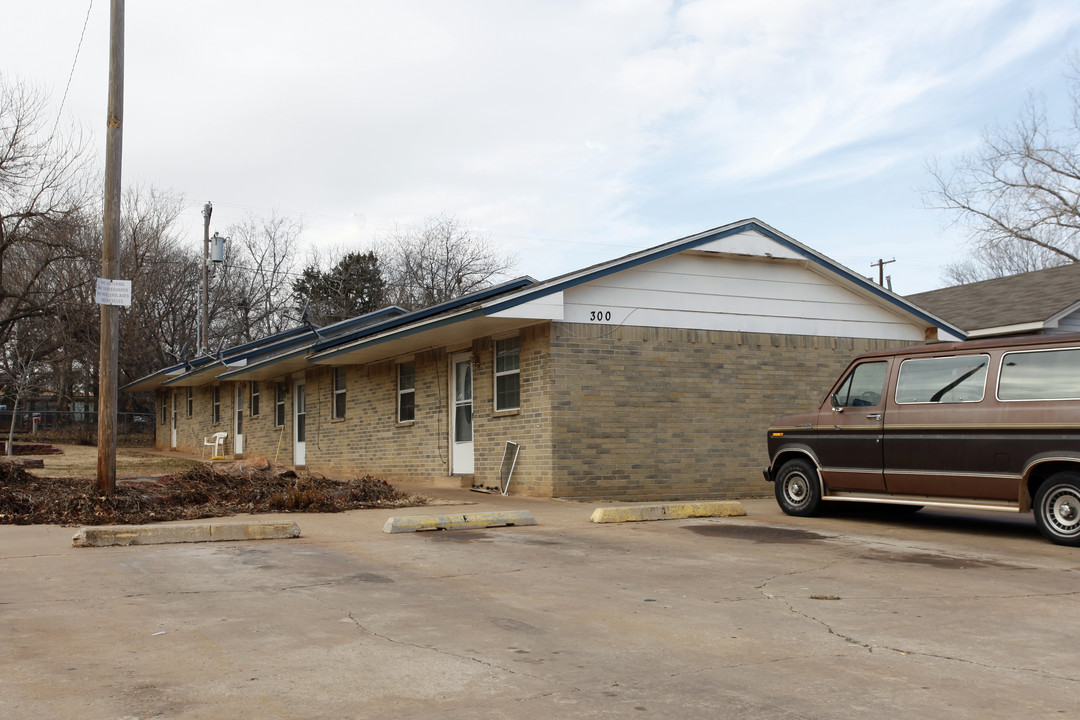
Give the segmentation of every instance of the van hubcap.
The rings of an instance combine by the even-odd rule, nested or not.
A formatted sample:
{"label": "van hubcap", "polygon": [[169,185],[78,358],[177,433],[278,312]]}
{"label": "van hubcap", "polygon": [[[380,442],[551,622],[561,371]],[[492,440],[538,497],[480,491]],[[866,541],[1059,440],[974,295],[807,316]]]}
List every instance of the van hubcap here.
{"label": "van hubcap", "polygon": [[1080,499],[1071,489],[1062,487],[1053,491],[1048,495],[1045,505],[1048,511],[1047,518],[1056,530],[1062,533],[1074,534],[1080,531]]}
{"label": "van hubcap", "polygon": [[804,501],[807,496],[807,486],[805,478],[798,476],[794,476],[789,479],[787,483],[787,492],[788,496],[792,502],[798,504]]}

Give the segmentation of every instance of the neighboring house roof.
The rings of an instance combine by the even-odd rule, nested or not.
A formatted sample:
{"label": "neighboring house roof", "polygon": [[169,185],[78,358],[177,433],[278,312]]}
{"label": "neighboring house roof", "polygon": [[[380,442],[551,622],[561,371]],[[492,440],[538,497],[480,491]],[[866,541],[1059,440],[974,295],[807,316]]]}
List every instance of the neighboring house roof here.
{"label": "neighboring house roof", "polygon": [[971,337],[1025,333],[1038,333],[1054,329],[1062,318],[1080,310],[1080,262],[1068,265],[940,289],[908,296],[908,300],[962,328]]}

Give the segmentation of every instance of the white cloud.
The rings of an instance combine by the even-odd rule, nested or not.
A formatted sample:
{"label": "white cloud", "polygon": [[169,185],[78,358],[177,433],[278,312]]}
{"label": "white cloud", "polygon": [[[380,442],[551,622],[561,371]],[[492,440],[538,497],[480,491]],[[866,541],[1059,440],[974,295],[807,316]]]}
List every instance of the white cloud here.
{"label": "white cloud", "polygon": [[[540,255],[522,257],[522,272],[576,268],[582,255],[653,242],[741,217],[799,207],[797,194],[835,187],[834,208],[857,204],[861,185],[894,177],[905,185],[925,154],[945,152],[1002,109],[1001,85],[1061,52],[1080,23],[1080,9],[1068,0],[977,0],[853,3],[846,0],[765,0],[761,2],[618,0],[566,3],[480,0],[352,3],[315,0],[303,4],[274,2],[128,4],[125,140],[125,178],[177,188],[193,199],[192,235],[201,236],[200,203],[214,198],[222,224],[254,207],[305,212],[311,240],[366,242],[379,232],[445,210],[495,234],[496,240],[529,253],[540,237]],[[23,29],[0,49],[0,66],[47,83],[58,96],[66,79],[85,10],[69,0],[40,0],[8,9],[9,22]],[[96,4],[67,106],[98,133],[104,118],[108,4]],[[1032,78],[1058,75],[1060,67],[1042,68]],[[809,227],[826,209],[806,209]]]}

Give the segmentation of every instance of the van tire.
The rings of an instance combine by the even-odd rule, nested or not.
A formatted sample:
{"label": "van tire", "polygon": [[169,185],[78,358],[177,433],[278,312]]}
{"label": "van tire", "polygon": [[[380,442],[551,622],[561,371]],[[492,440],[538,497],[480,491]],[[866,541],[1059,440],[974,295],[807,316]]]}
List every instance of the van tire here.
{"label": "van tire", "polygon": [[822,501],[821,486],[817,471],[810,463],[802,459],[792,459],[784,463],[777,474],[774,483],[775,496],[779,506],[788,515],[803,517],[813,516],[819,512]]}
{"label": "van tire", "polygon": [[1046,539],[1056,544],[1076,547],[1080,545],[1080,473],[1068,471],[1054,473],[1040,485],[1035,495],[1033,509],[1037,527]]}

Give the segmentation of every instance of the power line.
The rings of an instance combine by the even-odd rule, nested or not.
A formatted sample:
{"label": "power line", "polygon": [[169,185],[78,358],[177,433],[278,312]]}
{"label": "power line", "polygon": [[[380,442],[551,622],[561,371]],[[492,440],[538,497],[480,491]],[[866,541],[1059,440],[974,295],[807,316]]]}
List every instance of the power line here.
{"label": "power line", "polygon": [[90,0],[88,8],[71,68],[57,114],[57,117],[50,137],[55,137],[56,131],[58,127],[66,101],[85,35],[86,30],[91,13],[94,0]]}
{"label": "power line", "polygon": [[[372,222],[364,216],[346,216],[262,206],[223,202],[217,202],[217,206],[246,210],[255,210],[299,217],[300,219],[311,218],[361,224],[373,231],[408,230],[422,229],[423,225],[418,223]],[[556,244],[575,247],[580,246],[589,246],[604,248],[638,250],[651,246],[647,244],[637,243],[611,243],[583,240],[568,240],[494,231],[480,227],[470,226],[469,230],[487,234],[494,238],[531,241],[545,245]]]}

